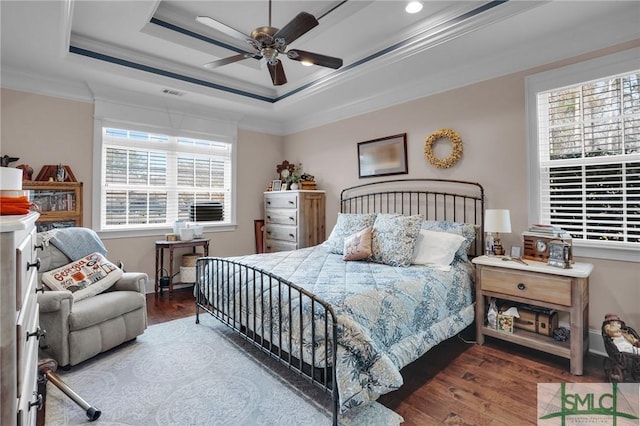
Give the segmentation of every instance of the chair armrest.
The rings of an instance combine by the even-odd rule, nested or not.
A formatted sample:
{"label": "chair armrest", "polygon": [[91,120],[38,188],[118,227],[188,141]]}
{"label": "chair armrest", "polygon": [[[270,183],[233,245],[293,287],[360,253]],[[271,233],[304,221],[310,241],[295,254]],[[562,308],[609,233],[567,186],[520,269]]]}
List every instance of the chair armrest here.
{"label": "chair armrest", "polygon": [[146,285],[148,280],[148,276],[146,273],[130,272],[125,272],[123,275],[108,291],[133,291],[138,292],[142,294],[146,294]]}
{"label": "chair armrest", "polygon": [[45,292],[37,296],[39,307],[40,312],[43,313],[57,312],[61,309],[61,305],[66,301],[68,301],[69,310],[70,312],[73,305],[73,294],[69,291],[45,291]]}

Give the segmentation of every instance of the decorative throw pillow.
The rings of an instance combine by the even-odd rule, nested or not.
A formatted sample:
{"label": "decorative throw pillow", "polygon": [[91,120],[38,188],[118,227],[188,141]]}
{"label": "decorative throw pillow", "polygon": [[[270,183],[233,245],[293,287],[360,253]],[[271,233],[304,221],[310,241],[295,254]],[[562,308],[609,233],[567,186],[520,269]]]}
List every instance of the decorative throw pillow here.
{"label": "decorative throw pillow", "polygon": [[452,263],[457,251],[466,239],[460,235],[449,233],[432,231],[421,229],[414,248],[412,264],[423,265],[436,265],[447,266]]}
{"label": "decorative throw pillow", "polygon": [[346,238],[344,243],[343,258],[344,260],[351,261],[360,260],[368,258],[372,253],[371,247],[372,243],[372,227],[368,227]]}
{"label": "decorative throw pillow", "polygon": [[123,271],[104,257],[102,254],[96,252],[56,269],[46,272],[42,274],[42,280],[45,285],[52,290],[58,290],[62,291],[67,290],[72,292],[75,301],[77,301],[93,296],[102,292],[109,288],[123,275]]}
{"label": "decorative throw pillow", "polygon": [[465,239],[456,253],[456,256],[463,260],[468,260],[467,254],[476,237],[476,233],[477,225],[450,221],[445,221],[425,220],[422,225],[422,229],[440,232],[445,232],[463,236]]}
{"label": "decorative throw pillow", "polygon": [[378,263],[386,264],[392,266],[410,266],[412,260],[414,247],[419,234],[420,228],[424,218],[420,215],[416,215],[408,216],[396,214],[378,214],[373,226],[372,237],[372,253],[371,260]]}
{"label": "decorative throw pillow", "polygon": [[359,214],[339,213],[336,223],[327,241],[330,253],[343,254],[345,238],[367,227],[372,227],[376,217],[376,213],[370,214]]}

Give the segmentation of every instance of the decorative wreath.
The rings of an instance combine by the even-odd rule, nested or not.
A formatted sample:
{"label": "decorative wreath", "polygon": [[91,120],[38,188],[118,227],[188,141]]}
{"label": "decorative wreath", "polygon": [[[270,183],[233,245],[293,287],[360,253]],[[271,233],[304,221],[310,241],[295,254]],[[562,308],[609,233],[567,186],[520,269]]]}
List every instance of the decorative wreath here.
{"label": "decorative wreath", "polygon": [[[459,135],[453,129],[440,129],[428,137],[425,142],[425,156],[431,164],[438,168],[448,168],[455,164],[459,160],[462,155],[463,149],[462,141]],[[448,139],[452,145],[452,152],[447,158],[437,158],[433,152],[433,146],[439,139]]]}

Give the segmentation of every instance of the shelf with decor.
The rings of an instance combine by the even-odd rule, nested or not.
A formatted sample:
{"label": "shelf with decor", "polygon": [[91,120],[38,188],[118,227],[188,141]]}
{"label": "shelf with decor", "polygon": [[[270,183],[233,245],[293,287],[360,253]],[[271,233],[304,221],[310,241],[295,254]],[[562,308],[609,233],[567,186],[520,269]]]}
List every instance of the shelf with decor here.
{"label": "shelf with decor", "polygon": [[29,200],[38,206],[40,214],[40,218],[36,223],[37,231],[41,232],[57,228],[62,228],[83,225],[83,182],[23,181],[23,190],[30,190]]}

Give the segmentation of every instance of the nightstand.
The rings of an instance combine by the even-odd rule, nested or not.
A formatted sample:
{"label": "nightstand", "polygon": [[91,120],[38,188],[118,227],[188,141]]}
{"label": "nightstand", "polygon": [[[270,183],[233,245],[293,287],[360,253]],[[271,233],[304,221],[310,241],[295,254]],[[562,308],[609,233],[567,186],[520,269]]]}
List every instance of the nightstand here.
{"label": "nightstand", "polygon": [[[582,375],[584,354],[588,348],[588,334],[589,276],[593,269],[593,265],[586,263],[574,263],[570,269],[565,269],[549,266],[545,263],[527,260],[525,265],[512,261],[504,261],[502,256],[481,256],[473,259],[476,269],[476,315],[477,343],[483,345],[485,336],[490,336],[569,359],[571,374]],[[568,342],[558,342],[551,337],[515,328],[513,333],[502,332],[487,326],[487,307],[489,298],[493,298],[527,304],[569,313],[570,319],[570,338]]]}

